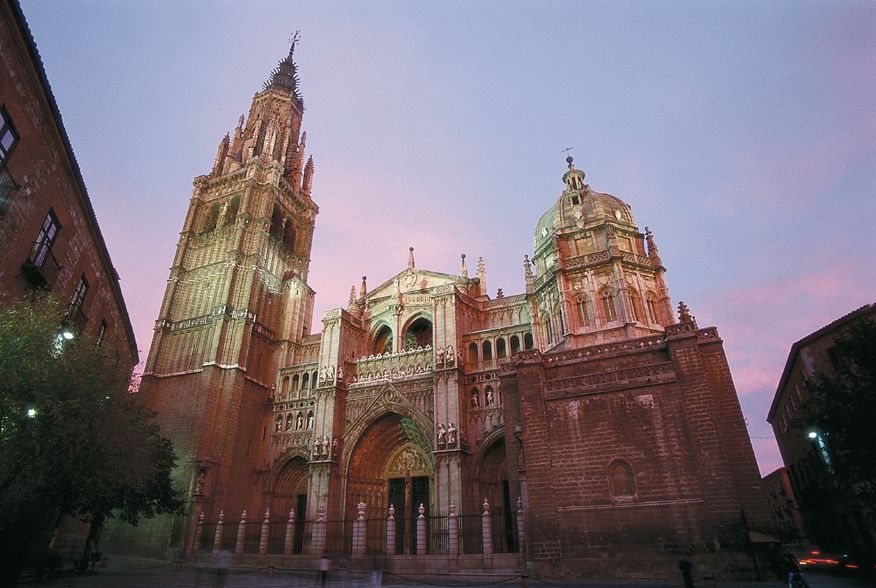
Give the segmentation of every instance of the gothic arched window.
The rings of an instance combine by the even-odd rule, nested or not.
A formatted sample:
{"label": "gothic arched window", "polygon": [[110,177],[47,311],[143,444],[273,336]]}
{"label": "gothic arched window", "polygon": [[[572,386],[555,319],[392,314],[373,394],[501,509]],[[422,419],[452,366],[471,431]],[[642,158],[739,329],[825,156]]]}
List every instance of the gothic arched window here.
{"label": "gothic arched window", "polygon": [[520,340],[517,335],[513,335],[510,339],[511,354],[519,353],[520,349]]}
{"label": "gothic arched window", "polygon": [[432,345],[432,323],[426,318],[420,317],[413,321],[407,329],[405,336],[405,350],[412,350],[418,347],[424,348],[428,345]]}
{"label": "gothic arched window", "polygon": [[578,319],[581,326],[587,327],[591,326],[590,319],[589,299],[585,296],[583,296],[577,299],[577,304],[576,304],[578,315]]}
{"label": "gothic arched window", "polygon": [[614,296],[610,289],[606,288],[601,291],[602,315],[604,322],[609,323],[617,321],[617,315]]}
{"label": "gothic arched window", "polygon": [[506,357],[507,353],[505,340],[503,337],[496,340],[496,357],[501,359]]}
{"label": "gothic arched window", "polygon": [[655,297],[650,292],[646,297],[645,306],[646,304],[647,318],[650,323],[655,324],[659,323],[657,315],[656,302]]}
{"label": "gothic arched window", "polygon": [[476,342],[471,342],[468,347],[468,362],[471,364],[476,364],[478,361],[478,346]]}
{"label": "gothic arched window", "polygon": [[393,336],[391,328],[387,325],[383,325],[377,332],[374,337],[373,352],[376,355],[381,355],[388,352],[392,353],[393,347]]}
{"label": "gothic arched window", "polygon": [[489,340],[485,340],[482,345],[483,359],[485,361],[492,361],[492,344]]}
{"label": "gothic arched window", "polygon": [[534,346],[533,338],[531,333],[527,332],[524,336],[524,349],[528,350],[533,348]]}
{"label": "gothic arched window", "polygon": [[623,460],[615,460],[608,466],[608,475],[609,489],[613,500],[629,500],[636,496],[636,490],[635,477],[631,465],[627,462]]}
{"label": "gothic arched window", "polygon": [[240,201],[240,196],[236,196],[228,203],[228,207],[225,214],[224,225],[227,226],[232,224],[235,222],[237,215],[239,211]]}
{"label": "gothic arched window", "polygon": [[632,316],[632,320],[636,322],[643,322],[643,311],[640,297],[635,289],[631,288],[628,291]]}

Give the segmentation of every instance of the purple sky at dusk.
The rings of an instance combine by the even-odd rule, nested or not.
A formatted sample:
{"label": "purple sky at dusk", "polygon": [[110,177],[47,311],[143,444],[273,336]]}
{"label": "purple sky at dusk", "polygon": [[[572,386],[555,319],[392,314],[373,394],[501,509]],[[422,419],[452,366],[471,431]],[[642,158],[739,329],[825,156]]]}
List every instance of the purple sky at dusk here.
{"label": "purple sky at dusk", "polygon": [[313,197],[319,206],[309,282],[317,292],[313,332],[320,331],[323,311],[346,304],[350,288],[365,274],[373,287],[406,267],[408,247],[414,245],[417,267],[457,274],[460,253],[486,259],[490,294],[523,292],[523,255],[532,253],[534,223],[561,193],[566,146],[593,188],[630,202],[640,229],[652,228],[663,259],[673,305],[684,299],[701,326],[716,325],[722,336],[762,473],[782,465],[766,415],[791,343],[836,318],[876,299],[874,228],[876,205],[876,2],[412,2],[21,1],[35,38],[123,289],[144,361],[195,176],[209,172],[220,139],[249,108],[251,98],[287,50],[292,31],[302,30],[296,57],[306,109],[307,150],[315,158]]}

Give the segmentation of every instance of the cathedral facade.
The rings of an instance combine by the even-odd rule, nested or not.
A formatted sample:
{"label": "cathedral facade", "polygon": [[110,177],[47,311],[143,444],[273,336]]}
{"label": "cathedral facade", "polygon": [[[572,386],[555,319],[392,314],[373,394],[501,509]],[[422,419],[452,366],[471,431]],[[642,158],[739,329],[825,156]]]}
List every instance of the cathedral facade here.
{"label": "cathedral facade", "polygon": [[[445,561],[472,556],[475,567],[496,567],[486,554],[513,553],[514,568],[525,567],[535,574],[640,577],[671,574],[681,552],[705,557],[716,570],[751,568],[743,548],[749,530],[767,517],[758,491],[759,475],[717,329],[700,329],[682,303],[677,319],[664,278],[665,269],[650,231],[640,232],[628,203],[592,189],[569,157],[559,197],[536,224],[534,256],[524,259],[525,293],[489,298],[481,259],[469,270],[464,255],[456,275],[417,268],[413,248],[402,271],[372,288],[364,279],[345,307],[326,312],[320,333],[310,333],[315,292],[307,284],[317,205],[312,197],[313,161],[307,156],[293,45],[233,132],[221,140],[211,173],[197,177],[169,278],[139,394],[157,412],[162,431],[172,439],[178,456],[176,482],[190,504],[185,514],[144,524],[135,541],[155,553],[192,556],[227,544],[242,557],[253,551],[260,557],[381,554],[388,562],[419,556]],[[368,520],[368,531],[353,539],[348,522]],[[318,532],[318,521],[338,521],[338,531]],[[249,540],[261,531],[264,545]],[[113,540],[126,543],[120,529]]]}

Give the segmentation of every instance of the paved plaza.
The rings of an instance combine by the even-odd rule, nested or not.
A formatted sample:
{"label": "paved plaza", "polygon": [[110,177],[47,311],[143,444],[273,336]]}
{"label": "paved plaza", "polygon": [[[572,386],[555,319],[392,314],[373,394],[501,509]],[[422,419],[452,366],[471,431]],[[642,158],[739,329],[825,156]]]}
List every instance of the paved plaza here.
{"label": "paved plaza", "polygon": [[[224,580],[213,569],[185,566],[178,569],[174,564],[145,566],[110,560],[108,565],[89,575],[69,575],[37,582],[23,582],[22,586],[65,588],[217,588],[245,588],[249,587],[268,588],[314,587],[319,585],[318,572],[311,570],[297,570],[279,569],[274,570],[237,568],[230,570]],[[344,570],[334,570],[329,573],[326,584],[327,588],[369,588],[381,586],[391,586],[396,588],[463,587],[506,588],[522,586],[521,578],[512,576],[421,575],[383,574],[376,579],[368,572],[355,572]],[[623,587],[652,588],[682,588],[680,577],[678,582],[617,580],[587,581],[528,580],[530,588],[619,588]],[[874,585],[873,581],[864,578],[813,572],[806,575],[811,588],[861,588]],[[713,582],[697,581],[696,588],[783,588],[780,581],[756,582]]]}

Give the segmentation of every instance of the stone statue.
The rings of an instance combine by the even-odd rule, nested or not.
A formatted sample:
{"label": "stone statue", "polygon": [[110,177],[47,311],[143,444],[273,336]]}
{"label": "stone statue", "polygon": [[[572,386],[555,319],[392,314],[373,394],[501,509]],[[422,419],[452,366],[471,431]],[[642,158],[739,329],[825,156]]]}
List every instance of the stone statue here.
{"label": "stone statue", "polygon": [[206,482],[206,469],[201,468],[197,477],[196,483],[195,496],[203,496],[204,494]]}
{"label": "stone statue", "polygon": [[296,430],[301,430],[303,426],[304,421],[303,416],[299,413],[296,420]]}
{"label": "stone statue", "polygon": [[307,429],[310,430],[313,428],[313,420],[314,418],[312,413],[308,415],[307,420]]}
{"label": "stone statue", "polygon": [[472,407],[476,408],[480,406],[479,395],[477,391],[473,391],[471,395],[471,403]]}
{"label": "stone statue", "polygon": [[447,447],[454,447],[456,444],[456,438],[457,430],[453,422],[449,422],[447,429]]}
{"label": "stone statue", "polygon": [[439,423],[437,429],[437,443],[439,447],[446,446],[446,430],[444,424]]}
{"label": "stone statue", "polygon": [[330,453],[329,450],[329,444],[330,442],[328,436],[323,436],[322,441],[322,454],[325,458],[329,458]]}
{"label": "stone statue", "polygon": [[445,352],[443,348],[438,348],[436,352],[436,367],[443,367],[444,363]]}
{"label": "stone statue", "polygon": [[446,349],[445,358],[445,363],[446,367],[453,367],[455,364],[455,358],[454,349],[452,345],[448,345]]}
{"label": "stone statue", "polygon": [[486,397],[487,405],[491,407],[494,403],[494,396],[492,388],[488,388],[486,392]]}

